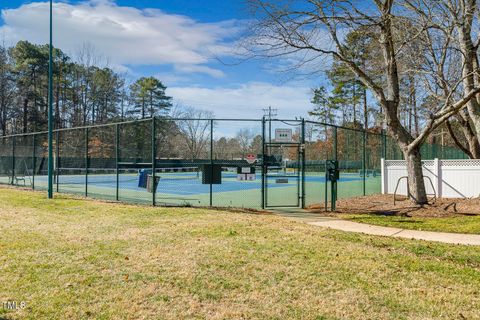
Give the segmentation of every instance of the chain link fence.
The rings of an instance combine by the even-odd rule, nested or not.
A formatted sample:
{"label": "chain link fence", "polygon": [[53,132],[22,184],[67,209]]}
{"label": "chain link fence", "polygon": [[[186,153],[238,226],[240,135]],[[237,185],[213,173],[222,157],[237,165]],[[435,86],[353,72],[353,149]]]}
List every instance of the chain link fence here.
{"label": "chain link fence", "polygon": [[[380,159],[402,159],[402,152],[389,136],[382,134],[324,124],[318,122],[301,120],[188,119],[154,118],[113,124],[56,130],[53,135],[54,191],[61,193],[67,193],[102,199],[162,206],[198,206],[260,208],[271,207],[302,207],[328,202],[329,194],[326,175],[326,159],[338,160],[341,175],[338,184],[338,199],[380,193]],[[0,137],[0,183],[42,190],[47,190],[48,141],[46,132]],[[441,158],[458,159],[467,157],[459,150],[451,147],[426,144],[422,146],[423,159]]]}

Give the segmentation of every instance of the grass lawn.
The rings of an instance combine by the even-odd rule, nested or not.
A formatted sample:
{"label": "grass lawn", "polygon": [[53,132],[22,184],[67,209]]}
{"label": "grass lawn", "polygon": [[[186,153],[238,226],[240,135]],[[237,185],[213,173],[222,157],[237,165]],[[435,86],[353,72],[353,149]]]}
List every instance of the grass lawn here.
{"label": "grass lawn", "polygon": [[412,217],[390,216],[371,214],[341,214],[341,218],[357,222],[383,226],[394,227],[406,229],[459,233],[480,234],[480,215],[474,216],[441,217]]}
{"label": "grass lawn", "polygon": [[197,209],[150,208],[77,199],[61,195],[54,201],[47,201],[44,193],[0,188],[0,301],[24,301],[27,308],[11,311],[0,307],[0,319],[274,319],[480,319],[480,248],[375,237],[331,231],[291,221],[280,217]]}

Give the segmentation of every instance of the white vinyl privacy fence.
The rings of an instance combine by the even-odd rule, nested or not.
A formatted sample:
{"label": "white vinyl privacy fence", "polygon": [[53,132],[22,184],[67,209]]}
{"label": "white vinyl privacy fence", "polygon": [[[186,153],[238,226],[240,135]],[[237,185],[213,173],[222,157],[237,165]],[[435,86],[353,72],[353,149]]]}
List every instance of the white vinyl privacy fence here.
{"label": "white vinyl privacy fence", "polygon": [[[480,196],[480,160],[473,160],[469,159],[463,160],[443,160],[435,159],[422,161],[424,180],[428,194],[434,194],[438,197],[451,198],[472,198]],[[387,160],[381,159],[382,186],[382,194],[393,194],[398,185],[397,195],[407,195],[407,179],[402,177],[407,177],[406,161],[402,160]]]}

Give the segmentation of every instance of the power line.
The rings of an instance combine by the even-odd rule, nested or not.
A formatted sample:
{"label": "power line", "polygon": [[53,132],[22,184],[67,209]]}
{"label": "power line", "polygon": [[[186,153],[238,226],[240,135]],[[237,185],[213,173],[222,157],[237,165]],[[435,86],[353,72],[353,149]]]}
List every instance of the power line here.
{"label": "power line", "polygon": [[273,109],[270,105],[268,108],[265,108],[263,109],[265,118],[269,120],[272,120],[272,118],[278,116],[278,109],[274,108]]}
{"label": "power line", "polygon": [[273,108],[270,106],[267,108],[263,109],[264,113],[264,117],[268,120],[269,129],[268,127],[268,140],[271,144],[272,140],[272,118],[277,116],[278,114],[278,109]]}

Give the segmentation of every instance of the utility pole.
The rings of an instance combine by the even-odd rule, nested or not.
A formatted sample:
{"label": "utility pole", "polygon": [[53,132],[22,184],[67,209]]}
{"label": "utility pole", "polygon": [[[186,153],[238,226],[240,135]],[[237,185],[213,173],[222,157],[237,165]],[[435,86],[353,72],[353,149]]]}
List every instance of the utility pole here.
{"label": "utility pole", "polygon": [[263,109],[264,113],[264,117],[269,120],[269,143],[273,142],[272,141],[271,136],[272,135],[271,128],[271,120],[278,115],[278,109],[273,108],[270,106],[267,108],[265,108]]}

